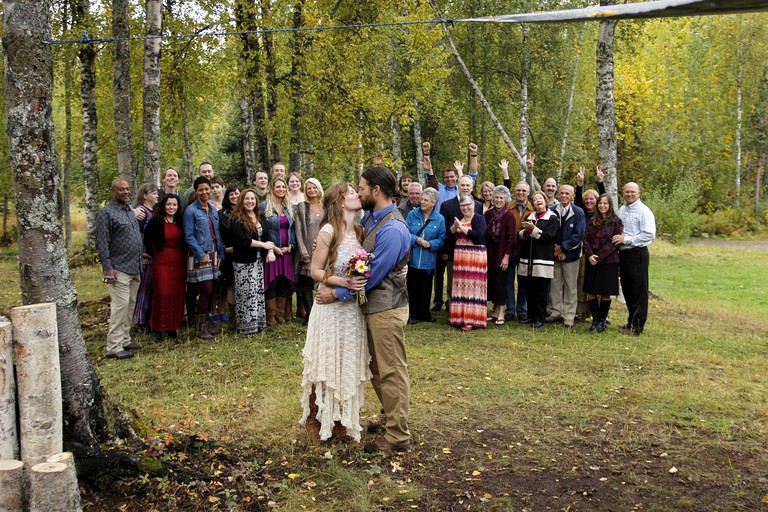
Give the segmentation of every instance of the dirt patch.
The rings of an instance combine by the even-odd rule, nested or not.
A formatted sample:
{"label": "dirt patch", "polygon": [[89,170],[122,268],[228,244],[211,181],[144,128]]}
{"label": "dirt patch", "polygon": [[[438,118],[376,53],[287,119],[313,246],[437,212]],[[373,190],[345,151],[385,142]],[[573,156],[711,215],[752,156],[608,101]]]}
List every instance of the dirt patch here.
{"label": "dirt patch", "polygon": [[[373,468],[419,489],[421,494],[410,500],[382,499],[377,509],[391,511],[585,511],[767,511],[768,505],[760,501],[768,494],[766,474],[754,468],[768,467],[768,456],[763,452],[744,451],[746,446],[675,429],[655,435],[641,434],[637,422],[613,425],[598,424],[578,429],[561,425],[527,424],[525,429],[497,424],[485,418],[482,430],[469,424],[432,426],[443,435],[426,435],[417,440],[414,451],[403,455],[365,457],[359,445],[343,445],[338,455],[349,460],[350,468],[364,474]],[[173,460],[187,473],[206,475],[195,480],[145,477],[131,481],[115,482],[105,488],[84,493],[85,510],[153,511],[158,510],[280,510],[287,479],[294,473],[310,474],[318,447],[299,447],[293,460],[270,463],[268,447],[254,448],[210,442],[200,442],[164,453],[164,460]],[[315,510],[337,510],[332,494],[321,501],[319,492]]]}

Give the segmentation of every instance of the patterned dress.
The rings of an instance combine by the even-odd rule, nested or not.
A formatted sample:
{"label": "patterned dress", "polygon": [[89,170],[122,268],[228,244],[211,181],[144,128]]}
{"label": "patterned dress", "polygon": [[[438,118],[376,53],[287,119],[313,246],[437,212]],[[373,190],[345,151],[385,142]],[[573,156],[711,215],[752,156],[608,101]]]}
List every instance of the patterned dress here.
{"label": "patterned dress", "polygon": [[[368,350],[365,319],[357,300],[353,299],[345,301],[335,301],[329,304],[313,304],[308,324],[306,342],[303,351],[302,403],[303,415],[299,423],[303,426],[310,413],[310,398],[314,390],[318,411],[316,417],[321,422],[320,437],[324,441],[330,438],[335,421],[339,421],[347,430],[347,434],[359,442],[361,434],[360,413],[364,398],[364,385],[371,377],[369,366],[371,358]],[[362,248],[352,233],[345,237],[338,248],[338,255],[334,264],[334,275],[346,277],[341,265],[350,260],[355,250]],[[331,233],[333,228],[326,224],[320,231]]]}
{"label": "patterned dress", "polygon": [[[265,289],[264,284],[264,267],[261,250],[259,251],[257,261],[249,263],[241,263],[235,262],[233,266],[235,282],[235,307],[237,331],[241,334],[256,334],[266,327]],[[258,239],[262,240],[264,227],[260,225],[257,232]]]}
{"label": "patterned dress", "polygon": [[[465,235],[461,231],[457,231],[453,262],[453,278],[449,311],[449,324],[457,327],[470,326],[474,328],[486,328],[487,310],[487,254],[485,245],[476,245]],[[471,228],[471,223],[465,223],[464,225]]]}

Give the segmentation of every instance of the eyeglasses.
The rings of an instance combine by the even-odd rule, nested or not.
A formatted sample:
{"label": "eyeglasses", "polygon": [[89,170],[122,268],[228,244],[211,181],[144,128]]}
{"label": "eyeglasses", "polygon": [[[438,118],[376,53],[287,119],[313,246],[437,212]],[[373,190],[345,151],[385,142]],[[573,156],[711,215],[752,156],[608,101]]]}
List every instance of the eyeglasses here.
{"label": "eyeglasses", "polygon": [[461,204],[460,207],[463,208],[473,207],[474,205],[471,203],[467,203],[469,204]]}

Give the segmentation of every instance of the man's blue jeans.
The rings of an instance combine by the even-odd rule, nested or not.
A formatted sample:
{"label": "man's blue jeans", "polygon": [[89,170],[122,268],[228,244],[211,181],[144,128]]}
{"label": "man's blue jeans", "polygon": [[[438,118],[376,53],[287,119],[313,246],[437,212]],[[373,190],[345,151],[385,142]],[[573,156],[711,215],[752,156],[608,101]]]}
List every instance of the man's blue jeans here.
{"label": "man's blue jeans", "polygon": [[[527,315],[527,306],[524,287],[522,283],[518,278],[517,271],[520,258],[520,253],[513,254],[513,267],[508,270],[506,285],[507,295],[507,301],[505,315],[509,316],[516,313],[518,317],[522,315]],[[516,278],[518,282],[517,294],[515,294],[515,282]],[[515,299],[517,296],[517,302]]]}

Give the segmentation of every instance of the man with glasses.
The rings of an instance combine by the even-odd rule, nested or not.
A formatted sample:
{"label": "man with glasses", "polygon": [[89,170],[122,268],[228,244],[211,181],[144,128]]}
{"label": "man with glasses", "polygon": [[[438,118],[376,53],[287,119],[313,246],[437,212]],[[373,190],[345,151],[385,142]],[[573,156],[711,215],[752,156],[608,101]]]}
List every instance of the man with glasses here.
{"label": "man with glasses", "polygon": [[[517,269],[520,259],[522,244],[516,242],[513,254],[513,260],[508,270],[506,286],[507,288],[507,305],[505,313],[505,320],[510,322],[517,313],[519,323],[525,322],[527,318],[527,306],[524,285],[517,275]],[[533,212],[533,207],[529,200],[530,187],[527,182],[521,181],[516,184],[514,191],[515,197],[515,204],[510,204],[509,208],[515,218],[515,225],[519,227],[522,226],[522,222]],[[515,280],[517,278],[518,286],[516,297],[514,287]]]}

